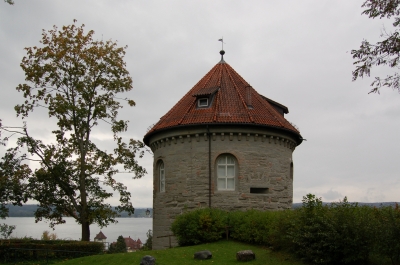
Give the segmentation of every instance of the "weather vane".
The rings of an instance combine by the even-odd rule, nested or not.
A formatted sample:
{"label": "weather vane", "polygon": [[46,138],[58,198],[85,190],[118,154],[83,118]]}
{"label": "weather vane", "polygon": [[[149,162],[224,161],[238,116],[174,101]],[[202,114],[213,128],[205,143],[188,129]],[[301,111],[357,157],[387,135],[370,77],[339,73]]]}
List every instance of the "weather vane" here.
{"label": "weather vane", "polygon": [[217,41],[221,41],[222,45],[222,49],[223,51],[223,46],[224,42],[223,41],[223,36],[222,38]]}

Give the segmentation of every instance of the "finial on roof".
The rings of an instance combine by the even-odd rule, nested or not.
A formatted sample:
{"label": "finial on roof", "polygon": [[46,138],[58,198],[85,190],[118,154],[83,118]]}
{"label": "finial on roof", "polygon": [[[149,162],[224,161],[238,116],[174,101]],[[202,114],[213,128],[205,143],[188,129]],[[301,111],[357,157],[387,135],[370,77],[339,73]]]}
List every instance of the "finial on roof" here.
{"label": "finial on roof", "polygon": [[223,51],[223,47],[224,41],[223,43],[223,38],[222,38],[217,41],[221,41],[222,46],[222,50],[220,52],[221,56],[221,60],[220,63],[225,63],[224,58],[223,60],[223,56],[225,53],[224,49]]}
{"label": "finial on roof", "polygon": [[223,58],[224,53],[225,55],[225,51],[223,50],[220,51],[221,56],[221,60],[220,63],[225,63],[224,59]]}

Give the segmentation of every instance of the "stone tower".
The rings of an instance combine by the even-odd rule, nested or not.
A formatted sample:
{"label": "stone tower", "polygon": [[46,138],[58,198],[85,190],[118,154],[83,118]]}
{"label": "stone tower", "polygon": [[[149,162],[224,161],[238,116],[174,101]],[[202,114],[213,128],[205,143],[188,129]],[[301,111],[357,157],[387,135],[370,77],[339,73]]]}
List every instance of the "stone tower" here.
{"label": "stone tower", "polygon": [[[221,61],[216,65],[167,113],[152,127],[144,137],[145,144],[151,148],[154,154],[153,174],[153,249],[160,249],[169,247],[170,226],[176,216],[185,211],[202,207],[209,207],[230,210],[245,210],[249,209],[270,210],[288,209],[292,207],[293,187],[293,167],[292,152],[303,140],[298,130],[283,117],[288,113],[288,108],[256,92],[223,58],[224,51],[220,51]],[[172,236],[172,246],[177,244]]]}

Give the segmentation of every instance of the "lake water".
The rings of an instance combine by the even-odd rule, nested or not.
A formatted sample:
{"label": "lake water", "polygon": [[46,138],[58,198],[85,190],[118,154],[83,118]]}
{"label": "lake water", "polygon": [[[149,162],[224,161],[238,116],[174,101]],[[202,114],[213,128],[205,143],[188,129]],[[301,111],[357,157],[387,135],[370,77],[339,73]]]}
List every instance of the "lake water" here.
{"label": "lake water", "polygon": [[[65,224],[57,225],[54,231],[49,227],[49,223],[43,221],[36,223],[33,217],[9,217],[4,220],[0,220],[0,224],[3,223],[10,225],[15,225],[16,227],[11,236],[14,237],[31,237],[35,239],[40,239],[44,231],[57,234],[57,238],[62,239],[81,240],[81,226],[75,222],[73,218],[69,217],[65,218],[66,222]],[[117,218],[118,223],[101,228],[94,224],[90,226],[90,232],[91,234],[90,239],[92,242],[94,238],[101,230],[107,238],[107,242],[112,242],[116,241],[119,235],[137,240],[139,238],[144,243],[146,242],[147,238],[146,234],[149,229],[152,229],[152,218]]]}

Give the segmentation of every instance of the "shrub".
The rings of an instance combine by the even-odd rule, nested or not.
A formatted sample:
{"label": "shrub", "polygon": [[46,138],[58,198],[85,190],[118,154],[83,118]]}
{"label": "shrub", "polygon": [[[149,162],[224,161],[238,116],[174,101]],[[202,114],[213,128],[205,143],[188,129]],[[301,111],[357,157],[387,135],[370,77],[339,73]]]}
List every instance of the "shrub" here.
{"label": "shrub", "polygon": [[296,254],[304,260],[317,264],[325,264],[330,262],[329,254],[324,255],[324,251],[326,251],[331,231],[329,219],[327,215],[327,207],[324,207],[320,198],[316,198],[315,195],[309,194],[303,197],[303,204],[302,208],[296,210],[295,218],[292,221],[291,229],[288,231],[288,235],[293,244],[293,249]]}
{"label": "shrub", "polygon": [[48,259],[73,258],[103,253],[104,246],[103,243],[97,242],[70,241],[64,240],[35,240],[27,238],[25,239],[12,239],[6,244],[0,245],[0,255],[1,259],[0,262],[21,261],[41,260]]}
{"label": "shrub", "polygon": [[110,245],[109,249],[109,253],[123,253],[127,252],[127,248],[126,243],[122,235],[121,235],[117,238],[117,242],[114,242]]}
{"label": "shrub", "polygon": [[16,227],[17,226],[13,225],[1,224],[0,227],[0,234],[4,239],[8,239]]}
{"label": "shrub", "polygon": [[216,241],[222,238],[226,230],[227,220],[227,213],[221,210],[215,209],[204,208],[193,211],[177,216],[171,227],[172,231],[177,238],[179,246],[195,245],[203,243],[212,242]]}
{"label": "shrub", "polygon": [[275,250],[279,250],[283,249],[288,250],[292,248],[292,242],[289,237],[288,234],[293,224],[292,220],[295,219],[296,211],[290,210],[286,210],[282,211],[277,211],[271,212],[274,218],[271,218],[270,228],[269,245]]}
{"label": "shrub", "polygon": [[43,232],[43,233],[41,237],[41,240],[56,240],[57,238],[57,234],[55,233],[50,233],[50,232],[46,230],[44,231]]}
{"label": "shrub", "polygon": [[369,254],[373,250],[374,228],[371,207],[360,207],[355,203],[348,203],[346,196],[342,202],[334,203],[324,206],[320,198],[316,198],[315,195],[309,194],[303,198],[303,207],[297,210],[291,227],[288,232],[289,238],[292,240],[294,252],[305,261],[317,264],[362,264],[368,262]]}
{"label": "shrub", "polygon": [[343,264],[364,264],[369,260],[369,256],[373,249],[375,229],[376,225],[372,213],[373,208],[365,206],[361,207],[356,203],[348,203],[346,196],[343,201],[338,203],[332,203],[329,209],[331,213],[330,215],[333,231],[331,232],[332,236],[330,239],[330,252],[333,258],[333,262],[335,263],[339,262]]}
{"label": "shrub", "polygon": [[231,237],[242,242],[245,242],[253,244],[264,244],[269,242],[270,232],[271,228],[271,224],[272,212],[263,212],[255,210],[250,210],[246,212],[236,212],[230,213],[229,218],[230,237]]}
{"label": "shrub", "polygon": [[348,202],[346,197],[341,201],[324,205],[321,199],[311,194],[307,194],[303,199],[303,206],[295,210],[279,211],[266,211],[250,210],[246,212],[237,211],[228,213],[215,209],[201,209],[178,216],[172,226],[172,230],[176,236],[180,245],[192,245],[215,241],[223,237],[226,227],[229,227],[230,237],[236,240],[247,243],[268,246],[274,249],[283,249],[288,250],[296,254],[303,260],[310,263],[327,265],[336,264],[366,264],[371,262],[372,258],[380,262],[385,258],[391,259],[393,265],[400,265],[400,206],[375,208]]}
{"label": "shrub", "polygon": [[146,234],[147,235],[147,239],[145,243],[142,248],[144,250],[152,250],[152,242],[153,234],[151,229],[150,228]]}
{"label": "shrub", "polygon": [[378,209],[374,209],[374,214],[377,221],[377,230],[380,232],[376,234],[376,249],[378,253],[389,258],[392,262],[393,265],[400,265],[400,210],[398,204],[396,203],[395,207],[388,206]]}

